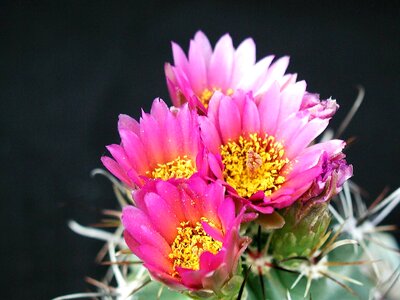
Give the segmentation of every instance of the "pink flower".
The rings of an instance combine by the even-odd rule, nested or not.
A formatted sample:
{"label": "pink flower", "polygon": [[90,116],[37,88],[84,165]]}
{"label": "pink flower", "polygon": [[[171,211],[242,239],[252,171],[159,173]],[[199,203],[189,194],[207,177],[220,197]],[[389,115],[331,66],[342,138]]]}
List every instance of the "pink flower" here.
{"label": "pink flower", "polygon": [[225,188],[219,183],[208,184],[197,175],[187,180],[156,180],[150,181],[141,189],[134,192],[136,207],[128,206],[123,209],[122,220],[125,230],[124,235],[126,243],[133,253],[141,259],[153,278],[158,280],[175,289],[182,290],[188,289],[192,291],[211,290],[216,293],[235,275],[240,256],[249,243],[249,238],[239,236],[239,228],[243,212],[236,214],[234,201],[225,195]]}
{"label": "pink flower", "polygon": [[200,169],[202,155],[199,131],[196,114],[185,105],[179,108],[169,108],[161,99],[155,99],[152,105],[150,114],[143,112],[139,122],[126,115],[119,115],[118,129],[121,139],[121,145],[112,144],[107,147],[113,158],[102,156],[102,162],[107,169],[131,188],[140,187],[150,178],[159,178],[163,179],[176,178],[188,178]]}
{"label": "pink flower", "polygon": [[174,65],[165,64],[165,71],[168,89],[174,105],[178,107],[188,101],[194,106],[199,108],[205,112],[209,102],[215,91],[220,91],[226,95],[230,95],[238,89],[246,91],[252,91],[256,97],[266,91],[274,81],[278,81],[283,89],[288,84],[296,82],[296,75],[292,74],[284,75],[290,59],[286,57],[281,58],[271,65],[274,55],[268,56],[256,63],[256,51],[254,41],[250,38],[244,40],[236,50],[233,46],[231,37],[227,34],[221,37],[212,51],[212,49],[209,41],[202,31],[198,31],[190,42],[188,57],[177,44],[172,43]]}
{"label": "pink flower", "polygon": [[281,87],[277,82],[273,83],[269,90],[256,102],[251,94],[239,91],[230,98],[216,91],[210,102],[207,115],[199,117],[202,138],[207,149],[215,155],[217,163],[210,160],[210,166],[216,177],[228,183],[230,193],[239,197],[255,209],[263,213],[271,213],[274,208],[280,209],[289,206],[310,188],[316,178],[322,174],[326,165],[326,157],[340,154],[345,142],[338,140],[332,140],[327,142],[310,145],[313,141],[328,125],[329,117],[317,117],[308,109],[301,108],[305,93],[306,85],[303,80],[287,87],[282,91]]}

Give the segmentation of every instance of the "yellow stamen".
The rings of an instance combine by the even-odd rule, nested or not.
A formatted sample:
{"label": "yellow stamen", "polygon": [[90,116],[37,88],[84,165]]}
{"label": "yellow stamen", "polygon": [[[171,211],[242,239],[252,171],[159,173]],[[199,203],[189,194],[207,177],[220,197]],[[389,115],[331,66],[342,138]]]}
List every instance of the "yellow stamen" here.
{"label": "yellow stamen", "polygon": [[[222,243],[215,240],[205,232],[200,222],[197,222],[194,227],[188,222],[181,222],[180,227],[176,228],[178,232],[174,241],[171,246],[171,252],[168,257],[173,260],[174,270],[177,266],[194,270],[198,270],[200,257],[203,252],[206,251],[216,254],[222,247]],[[207,222],[210,226],[215,227],[213,223],[209,222],[206,218],[201,218],[201,221]],[[172,274],[177,276],[177,273]]]}
{"label": "yellow stamen", "polygon": [[157,166],[153,171],[149,171],[145,174],[152,178],[157,178],[161,179],[166,180],[173,178],[189,178],[192,174],[196,172],[196,169],[193,161],[185,155],[182,158],[179,156],[175,159],[169,162],[162,164],[157,164]]}
{"label": "yellow stamen", "polygon": [[241,135],[237,142],[231,141],[224,145],[221,145],[221,151],[222,161],[224,165],[224,177],[227,183],[233,187],[241,197],[249,197],[260,190],[264,192],[266,196],[270,196],[274,191],[278,190],[285,181],[285,177],[279,172],[290,161],[284,157],[285,152],[282,143],[276,142],[274,136],[267,136],[263,139],[255,133],[246,138]]}
{"label": "yellow stamen", "polygon": [[[206,89],[205,88],[200,96],[200,99],[203,104],[207,109],[209,104],[209,103],[215,91],[221,91],[221,89],[219,88],[214,88],[211,90],[207,88]],[[230,96],[234,93],[234,90],[230,88],[224,92],[225,95]]]}

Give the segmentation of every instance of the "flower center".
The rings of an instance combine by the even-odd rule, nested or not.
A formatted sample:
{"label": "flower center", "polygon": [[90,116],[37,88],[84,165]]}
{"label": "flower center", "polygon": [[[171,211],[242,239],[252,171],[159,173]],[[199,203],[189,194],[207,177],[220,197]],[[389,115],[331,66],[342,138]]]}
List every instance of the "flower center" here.
{"label": "flower center", "polygon": [[[194,270],[199,270],[199,263],[201,254],[206,251],[216,254],[222,247],[222,243],[215,240],[205,232],[200,222],[196,223],[195,227],[191,226],[188,222],[181,222],[180,225],[177,229],[178,233],[171,247],[171,252],[168,257],[173,260],[174,270],[176,266]],[[207,222],[210,226],[215,227],[213,223],[209,222],[205,217],[200,220]]]}
{"label": "flower center", "polygon": [[[205,89],[204,89],[200,96],[200,100],[206,109],[207,108],[208,108],[209,103],[215,91],[221,91],[221,89],[219,88],[214,88],[211,90],[207,88]],[[234,93],[233,89],[229,88],[224,93],[225,95],[230,96]]]}
{"label": "flower center", "polygon": [[274,191],[278,190],[285,180],[284,176],[280,174],[281,169],[290,161],[284,157],[285,152],[281,143],[275,141],[275,137],[266,135],[264,139],[258,137],[257,133],[253,133],[247,138],[240,136],[237,142],[232,141],[220,146],[221,151],[222,161],[224,165],[224,175],[225,181],[235,189],[241,197],[250,197],[255,193],[263,190],[266,196],[270,196]]}
{"label": "flower center", "polygon": [[154,178],[158,178],[163,180],[167,180],[173,178],[188,178],[196,172],[196,169],[192,160],[185,155],[181,158],[180,156],[173,160],[163,164],[157,164],[157,167],[152,171],[145,172],[147,176]]}

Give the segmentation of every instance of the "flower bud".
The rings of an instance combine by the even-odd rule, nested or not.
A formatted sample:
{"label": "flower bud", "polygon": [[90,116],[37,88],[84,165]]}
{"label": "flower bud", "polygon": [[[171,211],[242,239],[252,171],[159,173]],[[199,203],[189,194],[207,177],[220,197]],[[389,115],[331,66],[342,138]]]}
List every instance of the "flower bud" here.
{"label": "flower bud", "polygon": [[281,214],[285,220],[285,225],[280,229],[274,231],[271,243],[274,259],[281,260],[296,256],[301,256],[308,257],[312,250],[327,231],[331,219],[328,209],[328,203],[313,203],[305,204],[300,201],[297,201],[290,207],[282,211]]}

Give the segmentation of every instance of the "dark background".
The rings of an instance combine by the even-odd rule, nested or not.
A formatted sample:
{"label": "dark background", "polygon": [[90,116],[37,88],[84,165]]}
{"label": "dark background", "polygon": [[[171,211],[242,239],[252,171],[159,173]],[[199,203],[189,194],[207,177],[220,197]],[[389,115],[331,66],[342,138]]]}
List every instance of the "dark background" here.
{"label": "dark background", "polygon": [[[400,20],[399,5],[368,1],[357,3],[346,1],[344,5],[306,3],[252,2],[212,1],[148,3],[109,1],[14,1],[0,5],[0,65],[1,201],[2,299],[46,299],[68,293],[84,291],[88,288],[84,281],[86,275],[99,278],[106,269],[94,263],[94,256],[103,244],[77,235],[67,229],[67,221],[72,218],[83,224],[91,224],[100,219],[100,209],[117,207],[109,183],[103,178],[89,178],[90,170],[101,166],[99,159],[105,152],[104,145],[119,142],[116,125],[118,113],[126,113],[138,118],[142,106],[147,112],[152,100],[159,96],[168,99],[163,72],[164,61],[171,61],[170,41],[175,40],[187,50],[190,38],[201,28],[214,44],[223,33],[230,32],[236,46],[249,35],[256,40],[258,59],[270,54],[292,56],[289,71],[299,73],[299,79],[307,79],[309,91],[320,93],[322,98],[335,97],[342,106],[331,125],[337,128],[356,97],[355,85],[362,84],[366,90],[365,102],[342,138],[357,137],[357,142],[347,149],[348,159],[354,166],[354,180],[369,191],[372,201],[386,185],[393,189],[400,185],[399,165],[400,159],[400,72]],[[399,224],[400,207],[386,222]]]}

